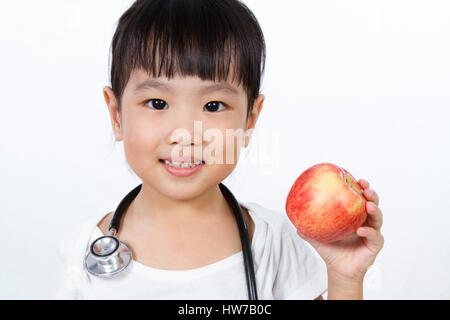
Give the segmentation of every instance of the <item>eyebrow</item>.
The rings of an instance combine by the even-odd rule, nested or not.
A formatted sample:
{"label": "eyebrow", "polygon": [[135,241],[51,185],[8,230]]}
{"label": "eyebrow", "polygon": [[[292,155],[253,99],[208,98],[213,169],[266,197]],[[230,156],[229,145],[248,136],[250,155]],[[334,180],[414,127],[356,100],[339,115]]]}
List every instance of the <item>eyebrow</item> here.
{"label": "eyebrow", "polygon": [[[226,82],[220,82],[210,85],[204,86],[200,91],[203,93],[218,91],[224,91],[234,95],[239,95],[239,91],[235,88]],[[136,87],[134,91],[137,92],[142,91],[146,89],[154,89],[152,88],[162,89],[167,91],[171,91],[171,87],[165,83],[156,79],[147,79]]]}

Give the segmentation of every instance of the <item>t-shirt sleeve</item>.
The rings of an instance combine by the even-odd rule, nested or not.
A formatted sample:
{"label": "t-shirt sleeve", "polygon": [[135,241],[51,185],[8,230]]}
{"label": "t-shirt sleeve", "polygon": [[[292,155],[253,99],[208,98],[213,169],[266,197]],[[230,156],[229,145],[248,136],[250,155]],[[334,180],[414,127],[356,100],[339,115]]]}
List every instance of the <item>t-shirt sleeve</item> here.
{"label": "t-shirt sleeve", "polygon": [[325,263],[312,246],[300,237],[297,233],[295,228],[289,220],[287,216],[283,215],[279,230],[281,234],[279,235],[280,242],[278,246],[279,250],[279,263],[273,287],[273,294],[275,299],[290,300],[299,299],[311,300],[315,299],[324,293],[327,289],[327,275]]}
{"label": "t-shirt sleeve", "polygon": [[51,281],[51,299],[58,300],[69,300],[76,299],[77,275],[77,271],[73,266],[71,256],[74,250],[73,241],[71,241],[71,234],[60,240],[56,249],[57,258],[54,265],[52,278]]}

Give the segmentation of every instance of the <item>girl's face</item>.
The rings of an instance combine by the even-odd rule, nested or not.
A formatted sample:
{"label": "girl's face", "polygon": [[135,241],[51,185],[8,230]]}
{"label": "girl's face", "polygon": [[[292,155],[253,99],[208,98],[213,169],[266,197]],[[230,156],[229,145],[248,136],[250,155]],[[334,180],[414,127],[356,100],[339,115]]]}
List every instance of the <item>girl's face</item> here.
{"label": "girl's face", "polygon": [[[243,88],[229,81],[225,82],[204,81],[197,77],[175,77],[169,80],[163,77],[154,79],[142,70],[135,70],[131,75],[123,94],[120,115],[117,108],[118,104],[110,87],[104,87],[104,95],[110,114],[116,141],[124,141],[124,150],[129,165],[146,186],[168,197],[178,199],[191,199],[202,194],[225,179],[235,168],[242,147],[247,147],[256,122],[263,105],[264,95],[259,95],[255,101],[253,109],[247,120],[247,95]],[[170,173],[162,163],[162,159],[170,160],[178,157],[206,162],[193,174],[186,177],[180,177]]]}

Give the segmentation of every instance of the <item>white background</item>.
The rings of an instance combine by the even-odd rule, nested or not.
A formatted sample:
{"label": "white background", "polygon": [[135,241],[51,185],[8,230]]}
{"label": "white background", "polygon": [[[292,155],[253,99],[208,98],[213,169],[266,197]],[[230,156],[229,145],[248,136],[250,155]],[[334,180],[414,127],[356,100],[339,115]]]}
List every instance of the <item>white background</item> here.
{"label": "white background", "polygon": [[[247,4],[259,20],[267,42],[267,67],[262,89],[266,102],[247,156],[243,156],[235,172],[225,181],[239,200],[255,202],[284,212],[284,202],[291,185],[304,169],[319,162],[330,162],[343,166],[357,178],[365,178],[379,195],[384,217],[385,246],[366,276],[364,294],[366,299],[450,299],[449,185],[450,179],[450,1],[421,1],[275,1],[247,0]],[[132,1],[68,1],[0,1],[0,86],[1,94],[0,189],[2,208],[0,214],[0,238],[2,250],[0,262],[0,299],[45,299],[49,297],[51,270],[56,258],[56,242],[74,225],[93,215],[114,210],[121,198],[140,182],[129,170],[125,162],[122,142],[115,145],[102,89],[108,82],[108,56],[115,23]]]}

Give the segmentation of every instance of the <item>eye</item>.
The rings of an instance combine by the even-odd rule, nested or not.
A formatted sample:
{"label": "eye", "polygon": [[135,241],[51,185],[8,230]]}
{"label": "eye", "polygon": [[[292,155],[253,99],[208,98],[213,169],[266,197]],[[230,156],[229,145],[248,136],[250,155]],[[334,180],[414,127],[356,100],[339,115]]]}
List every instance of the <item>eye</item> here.
{"label": "eye", "polygon": [[157,110],[162,110],[167,104],[164,100],[158,99],[150,99],[145,102],[145,105],[151,106],[153,108]]}
{"label": "eye", "polygon": [[215,102],[210,102],[206,104],[204,108],[211,112],[217,112],[221,105],[226,108],[225,104],[221,102],[213,101]]}

